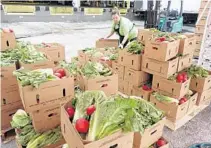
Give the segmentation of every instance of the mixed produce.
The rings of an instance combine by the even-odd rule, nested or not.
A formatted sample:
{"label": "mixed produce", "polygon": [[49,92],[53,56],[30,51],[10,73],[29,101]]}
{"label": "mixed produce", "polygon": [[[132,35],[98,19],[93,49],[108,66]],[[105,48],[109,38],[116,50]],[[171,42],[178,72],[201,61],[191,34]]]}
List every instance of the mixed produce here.
{"label": "mixed produce", "polygon": [[26,148],[42,148],[42,147],[57,143],[58,141],[62,139],[62,135],[61,132],[60,127],[47,131],[43,133],[37,133],[34,129],[33,125],[31,124],[32,122],[30,118],[25,111],[19,109],[13,116],[12,119],[11,124],[14,129],[15,127],[17,131],[16,138],[18,142],[19,143],[23,146],[26,146]]}
{"label": "mixed produce", "polygon": [[76,76],[77,75],[78,67],[77,63],[75,62],[68,63],[64,61],[60,61],[59,64],[59,66],[67,70],[71,75]]}
{"label": "mixed produce", "polygon": [[8,66],[15,63],[17,61],[24,62],[22,63],[29,64],[34,63],[38,61],[43,61],[47,60],[46,56],[41,52],[38,52],[32,44],[25,42],[17,42],[17,44],[16,48],[9,50],[0,53],[1,55],[1,66]]}
{"label": "mixed produce", "polygon": [[109,76],[113,74],[113,73],[110,68],[100,63],[96,62],[87,62],[86,64],[81,67],[81,69],[79,69],[79,73],[89,78],[93,78],[97,76]]}
{"label": "mixed produce", "polygon": [[159,148],[167,144],[167,142],[164,138],[160,138],[157,142],[149,147],[150,148]]}
{"label": "mixed produce", "polygon": [[187,81],[189,77],[188,76],[187,72],[179,72],[181,73],[177,73],[169,77],[168,80],[170,80],[174,81],[178,83],[183,83]]}
{"label": "mixed produce", "polygon": [[206,78],[210,75],[209,71],[200,66],[194,65],[193,65],[187,69],[187,72],[190,77],[195,78]]}
{"label": "mixed produce", "polygon": [[164,42],[165,41],[172,42],[176,40],[181,38],[181,35],[175,34],[164,32],[158,32],[154,33],[152,38],[153,38],[154,41],[159,42]]}
{"label": "mixed produce", "polygon": [[144,52],[144,50],[145,46],[137,41],[136,40],[131,42],[130,42],[128,46],[125,48],[127,48],[127,52],[134,54],[140,54]]}
{"label": "mixed produce", "polygon": [[40,69],[29,71],[30,70],[20,69],[13,72],[13,73],[17,78],[18,82],[19,81],[22,86],[26,86],[30,85],[36,88],[38,88],[40,84],[50,81],[58,79],[63,77],[66,76],[64,69],[60,68],[61,69],[57,69],[54,73],[53,69],[49,68],[50,69]]}
{"label": "mixed produce", "polygon": [[72,106],[70,106],[66,109],[70,119],[70,121],[74,123],[76,130],[80,133],[82,138],[92,141],[98,140],[110,135],[118,131],[129,132],[131,131],[143,133],[145,129],[151,126],[163,118],[163,112],[154,107],[153,105],[146,101],[141,99],[131,98],[124,98],[121,96],[116,96],[108,97],[101,91],[88,91],[79,94],[78,93],[72,103]]}

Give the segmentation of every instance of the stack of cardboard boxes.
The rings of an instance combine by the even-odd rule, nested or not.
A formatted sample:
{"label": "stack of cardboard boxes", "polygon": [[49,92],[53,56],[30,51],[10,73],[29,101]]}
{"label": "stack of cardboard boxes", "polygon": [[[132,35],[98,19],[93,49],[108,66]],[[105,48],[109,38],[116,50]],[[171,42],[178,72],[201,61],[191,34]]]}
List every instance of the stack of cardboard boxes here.
{"label": "stack of cardboard boxes", "polygon": [[199,55],[201,46],[204,33],[205,27],[206,29],[206,24],[209,11],[211,8],[211,2],[208,0],[201,0],[201,1],[198,17],[199,20],[197,21],[198,23],[197,22],[195,31],[196,35],[196,47],[194,52],[194,56],[198,57]]}
{"label": "stack of cardboard boxes", "polygon": [[[14,63],[9,66],[1,66],[1,131],[8,131],[11,127],[10,122],[12,118],[12,115],[19,109],[23,108],[23,107],[19,93],[18,86],[18,84],[15,76],[13,76],[13,71],[17,69],[18,68],[18,64],[16,63]],[[13,30],[9,29],[3,29],[1,33],[1,52],[3,52],[9,49],[14,48],[15,48],[16,44],[15,34],[14,34]]]}

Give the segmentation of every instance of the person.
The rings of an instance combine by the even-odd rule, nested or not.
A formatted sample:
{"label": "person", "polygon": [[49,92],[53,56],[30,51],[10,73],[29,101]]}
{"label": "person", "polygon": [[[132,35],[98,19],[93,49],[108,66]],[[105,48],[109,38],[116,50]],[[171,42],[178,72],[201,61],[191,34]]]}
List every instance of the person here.
{"label": "person", "polygon": [[112,11],[112,17],[113,23],[112,28],[110,34],[106,37],[109,38],[115,33],[117,33],[119,36],[119,48],[123,48],[127,46],[128,43],[132,41],[137,39],[138,32],[137,28],[136,28],[134,23],[133,23],[128,19],[124,17],[120,16],[120,12],[119,12],[118,8],[114,8]]}

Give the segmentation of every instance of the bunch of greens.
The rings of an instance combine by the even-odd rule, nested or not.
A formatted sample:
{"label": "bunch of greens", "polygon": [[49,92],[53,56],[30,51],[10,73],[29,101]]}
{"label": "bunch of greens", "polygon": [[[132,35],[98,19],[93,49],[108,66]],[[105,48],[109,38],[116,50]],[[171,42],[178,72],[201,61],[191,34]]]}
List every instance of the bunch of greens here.
{"label": "bunch of greens", "polygon": [[68,70],[71,75],[76,76],[78,71],[78,66],[76,62],[74,62],[68,63],[64,61],[60,61],[59,64],[59,66],[67,70]]}
{"label": "bunch of greens", "polygon": [[205,78],[209,76],[209,72],[207,70],[200,66],[193,65],[187,69],[188,75],[193,78],[199,78],[197,77],[201,78]]}
{"label": "bunch of greens", "polygon": [[154,91],[153,96],[155,96],[156,99],[163,102],[172,103],[177,103],[178,105],[179,101],[177,99],[166,96],[161,94],[157,92],[155,92]]}
{"label": "bunch of greens", "polygon": [[41,148],[48,145],[54,144],[60,140],[61,140],[62,136],[61,132],[60,127],[58,127],[54,129],[43,133],[42,134],[38,134],[31,139],[28,143],[26,148]]}
{"label": "bunch of greens", "polygon": [[11,123],[11,126],[14,128],[22,128],[27,125],[30,124],[31,124],[31,120],[30,118],[24,110],[18,109],[20,110],[16,110],[18,111],[13,115]]}
{"label": "bunch of greens", "polygon": [[14,76],[15,75],[22,86],[26,86],[30,85],[36,88],[38,88],[40,84],[57,79],[58,79],[57,77],[53,75],[53,70],[51,69],[39,69],[31,71],[29,71],[24,69],[20,69],[18,70],[13,72]]}
{"label": "bunch of greens", "polygon": [[[141,99],[131,98],[124,98],[120,96],[116,96],[107,98],[102,94],[100,92],[100,96],[101,96],[98,100],[93,102],[93,98],[92,100],[86,99],[86,106],[81,100],[80,107],[80,112],[83,114],[79,117],[77,111],[76,114],[77,118],[84,117],[85,112],[84,108],[92,104],[94,104],[96,108],[95,112],[91,115],[88,136],[87,134],[88,140],[92,141],[100,139],[110,135],[118,131],[130,132],[134,131],[138,132],[143,133],[145,129],[151,126],[163,118],[163,112],[154,107],[153,105],[146,101]],[[80,102],[76,101],[76,110],[79,108],[77,105]],[[81,98],[82,101],[85,98]]]}
{"label": "bunch of greens", "polygon": [[79,73],[89,78],[92,78],[98,76],[108,76],[112,75],[112,71],[107,67],[100,63],[92,62],[87,62],[79,71]]}
{"label": "bunch of greens", "polygon": [[130,53],[137,54],[141,54],[142,53],[144,49],[144,45],[142,44],[137,41],[132,41],[127,47],[127,51]]}
{"label": "bunch of greens", "polygon": [[171,42],[176,40],[179,39],[178,35],[177,34],[173,34],[165,32],[159,32],[154,34],[153,35],[153,39],[157,41],[158,40],[163,39],[160,41],[166,41]]}
{"label": "bunch of greens", "polygon": [[76,105],[75,108],[76,108],[75,113],[73,120],[74,123],[77,119],[81,118],[84,118],[86,115],[86,108],[93,104],[97,102],[100,102],[106,99],[106,94],[105,96],[104,92],[100,91],[87,91],[83,93],[81,92],[76,93],[75,98]]}
{"label": "bunch of greens", "polygon": [[0,64],[2,66],[9,66],[13,64],[18,60],[22,57],[21,56],[19,52],[18,53],[18,49],[12,49],[14,50],[9,50],[2,52],[0,52],[1,59]]}

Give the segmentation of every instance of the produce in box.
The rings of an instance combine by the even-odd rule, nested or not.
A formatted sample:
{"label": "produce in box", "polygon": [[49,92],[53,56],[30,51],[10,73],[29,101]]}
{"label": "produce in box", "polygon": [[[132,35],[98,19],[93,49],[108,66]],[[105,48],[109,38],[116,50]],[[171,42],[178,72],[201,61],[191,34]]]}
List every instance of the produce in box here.
{"label": "produce in box", "polygon": [[201,78],[205,78],[209,76],[209,72],[207,70],[200,66],[192,65],[191,64],[191,68],[190,66],[187,70],[188,75],[193,78],[199,78],[197,77]]}
{"label": "produce in box", "polygon": [[169,77],[168,80],[176,81],[178,83],[183,83],[187,81],[188,79],[188,74],[185,72],[179,72],[181,73],[177,73]]}
{"label": "produce in box", "polygon": [[79,73],[89,78],[92,78],[98,76],[109,76],[113,74],[113,72],[109,68],[102,64],[97,62],[87,62],[80,70],[79,68]]}
{"label": "produce in box", "polygon": [[42,148],[42,147],[57,143],[58,141],[62,139],[62,135],[60,129],[60,127],[47,131],[43,133],[36,133],[32,124],[31,124],[32,122],[30,118],[25,111],[21,110],[18,110],[13,116],[11,123],[12,127],[15,128],[16,128],[17,132],[16,138],[18,142],[19,143],[23,146],[26,146],[26,148]]}
{"label": "produce in box", "polygon": [[64,61],[60,61],[59,63],[59,67],[61,67],[67,70],[68,70],[68,71],[71,75],[76,76],[77,75],[78,67],[77,63],[75,62],[68,63]]}
{"label": "produce in box", "polygon": [[[159,110],[147,101],[133,98],[123,98],[122,96],[118,96],[106,97],[103,91],[87,91],[81,94],[77,94],[75,98],[71,104],[75,104],[70,107],[75,109],[75,113],[73,118],[73,122],[75,125],[76,130],[80,133],[84,140],[86,136],[88,141],[93,141],[98,140],[110,135],[118,131],[131,132],[131,131],[143,133],[145,129],[151,126],[163,118],[163,112]],[[66,112],[70,115],[68,107]],[[72,118],[72,113],[70,118]]]}
{"label": "produce in box", "polygon": [[148,148],[160,148],[168,144],[168,143],[164,138],[160,138],[157,142],[156,140],[156,143],[155,143]]}
{"label": "produce in box", "polygon": [[144,52],[144,48],[145,46],[137,41],[136,40],[131,42],[127,45],[126,49],[127,47],[127,52],[134,54],[140,54]]}

